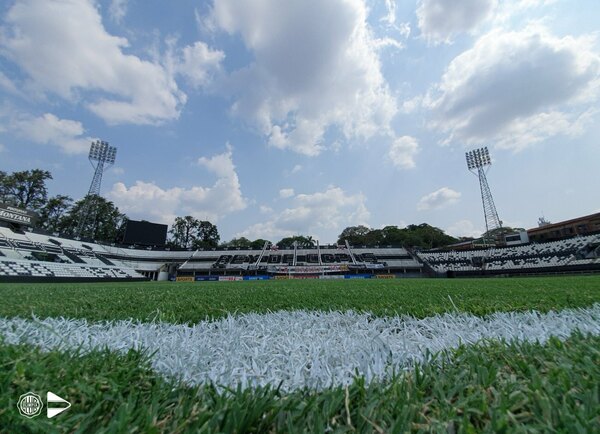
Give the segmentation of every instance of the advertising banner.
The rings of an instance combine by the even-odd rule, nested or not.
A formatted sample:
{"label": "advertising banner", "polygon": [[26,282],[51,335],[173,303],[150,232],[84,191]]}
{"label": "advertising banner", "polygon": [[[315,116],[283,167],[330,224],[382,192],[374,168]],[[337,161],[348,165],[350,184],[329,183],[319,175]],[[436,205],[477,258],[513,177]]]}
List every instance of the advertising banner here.
{"label": "advertising banner", "polygon": [[345,279],[368,279],[372,277],[372,275],[370,274],[353,274],[351,275],[344,275]]}
{"label": "advertising banner", "polygon": [[335,272],[341,272],[348,271],[348,265],[325,265],[303,266],[276,266],[271,265],[267,267],[267,271],[272,273],[291,274],[317,274]]}
{"label": "advertising banner", "polygon": [[217,281],[219,280],[219,276],[195,276],[195,281]]}
{"label": "advertising banner", "polygon": [[243,280],[268,280],[272,278],[269,276],[245,276],[244,275]]}
{"label": "advertising banner", "polygon": [[36,213],[19,208],[11,206],[5,203],[0,202],[0,220],[32,227],[34,226],[39,216]]}
{"label": "advertising banner", "polygon": [[179,282],[192,282],[194,281],[194,277],[192,276],[177,276],[176,281]]}
{"label": "advertising banner", "polygon": [[334,280],[343,279],[346,277],[343,275],[322,275],[318,278],[325,280]]}
{"label": "advertising banner", "polygon": [[396,276],[393,274],[382,274],[380,275],[379,275],[374,276],[378,279],[394,279]]}
{"label": "advertising banner", "polygon": [[275,276],[273,277],[277,280],[287,280],[290,278],[287,276]]}
{"label": "advertising banner", "polygon": [[242,281],[244,277],[240,276],[219,276],[219,281]]}

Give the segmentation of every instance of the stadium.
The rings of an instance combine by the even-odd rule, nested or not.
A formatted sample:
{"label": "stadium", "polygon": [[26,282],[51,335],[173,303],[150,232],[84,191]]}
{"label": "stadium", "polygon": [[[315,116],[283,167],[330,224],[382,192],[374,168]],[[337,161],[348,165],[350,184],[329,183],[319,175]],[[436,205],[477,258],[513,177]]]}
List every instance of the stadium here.
{"label": "stadium", "polygon": [[218,0],[175,2],[116,0],[7,0],[0,7],[0,434],[9,433],[379,433],[600,433],[600,193],[598,177],[600,122],[600,3],[529,0],[382,0]]}
{"label": "stadium", "polygon": [[[36,213],[4,203],[0,217],[0,290],[5,301],[0,309],[1,362],[4,367],[2,402],[30,418],[39,415],[43,400],[31,390],[48,389],[48,418],[26,423],[17,413],[0,415],[0,424],[11,431],[68,430],[119,432],[126,430],[233,432],[358,430],[362,432],[458,430],[508,431],[532,428],[592,431],[598,420],[598,353],[600,281],[600,213],[516,233],[503,230],[483,171],[479,170],[486,227],[496,235],[435,249],[344,244],[281,247],[265,240],[262,248],[165,249],[166,225],[128,220],[122,245],[35,230]],[[99,188],[102,171],[97,169],[89,191],[99,195]],[[89,159],[106,157],[93,143]],[[137,403],[124,412],[122,402]],[[474,165],[472,154],[467,153],[467,165]],[[91,399],[104,403],[90,407]]]}
{"label": "stadium", "polygon": [[[491,161],[487,147],[466,152],[467,167],[479,177],[487,234],[495,233],[481,238],[479,248],[475,241],[433,250],[416,249],[405,246],[352,246],[345,238],[342,244],[320,246],[319,241],[299,247],[297,242],[287,249],[265,241],[261,249],[227,248],[222,250],[217,247],[176,250],[165,249],[167,226],[148,222],[128,220],[121,245],[69,238],[34,230],[36,216],[34,212],[3,204],[0,219],[4,227],[0,226],[0,277],[5,281],[54,281],[135,280],[216,281],[290,279],[333,279],[480,276],[502,275],[506,276],[557,273],[600,272],[600,213],[553,224],[545,224],[521,233],[503,230],[486,177]],[[105,142],[93,142],[90,148],[89,158],[96,166],[88,197],[99,197],[102,177],[106,165],[115,162],[116,149]],[[77,227],[82,228],[95,220],[95,211],[92,205],[82,216]],[[88,229],[91,234],[96,233],[93,227]]]}
{"label": "stadium", "polygon": [[[47,281],[142,280],[213,281],[275,279],[291,278],[296,279],[390,278],[423,277],[519,275],[557,273],[600,272],[600,234],[592,233],[546,242],[465,250],[429,251],[414,251],[410,248],[386,246],[371,248],[364,246],[332,245],[284,250],[266,243],[262,249],[246,250],[238,248],[229,250],[203,249],[177,251],[135,248],[130,245],[116,246],[27,232],[0,227],[0,275],[3,281]],[[589,217],[600,218],[599,214]]]}

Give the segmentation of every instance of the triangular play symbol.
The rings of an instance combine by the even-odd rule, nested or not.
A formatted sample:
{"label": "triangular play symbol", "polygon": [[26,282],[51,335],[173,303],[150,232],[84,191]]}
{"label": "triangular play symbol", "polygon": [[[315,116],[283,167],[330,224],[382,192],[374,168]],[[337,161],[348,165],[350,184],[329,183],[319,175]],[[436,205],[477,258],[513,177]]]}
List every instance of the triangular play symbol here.
{"label": "triangular play symbol", "polygon": [[[65,411],[71,407],[71,403],[60,397],[52,392],[48,391],[47,394],[47,417],[52,418],[61,413]],[[64,403],[68,405],[66,407],[58,408],[51,408],[49,403]]]}

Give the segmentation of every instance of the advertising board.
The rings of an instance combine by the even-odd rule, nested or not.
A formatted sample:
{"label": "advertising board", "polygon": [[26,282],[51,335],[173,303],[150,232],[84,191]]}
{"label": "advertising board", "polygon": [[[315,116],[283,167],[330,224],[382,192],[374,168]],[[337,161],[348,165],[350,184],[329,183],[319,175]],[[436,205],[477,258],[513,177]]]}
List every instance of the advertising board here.
{"label": "advertising board", "polygon": [[38,219],[38,215],[36,213],[23,209],[12,206],[3,202],[0,202],[0,220],[1,220],[26,226],[33,227]]}
{"label": "advertising board", "polygon": [[194,281],[194,277],[192,276],[177,276],[176,281],[179,282],[192,282]]}

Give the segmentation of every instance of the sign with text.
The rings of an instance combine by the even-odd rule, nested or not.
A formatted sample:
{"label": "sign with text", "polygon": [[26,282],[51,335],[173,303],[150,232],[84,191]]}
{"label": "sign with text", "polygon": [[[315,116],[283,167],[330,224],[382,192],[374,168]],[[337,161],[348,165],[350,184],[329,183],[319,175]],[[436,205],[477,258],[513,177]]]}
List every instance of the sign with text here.
{"label": "sign with text", "polygon": [[192,276],[177,276],[176,281],[179,282],[192,282],[194,281],[194,277]]}
{"label": "sign with text", "polygon": [[219,280],[219,276],[195,276],[195,281],[217,281]]}
{"label": "sign with text", "polygon": [[23,209],[12,206],[2,202],[0,202],[0,220],[6,221],[12,223],[33,227],[38,219],[38,215],[36,213]]}

